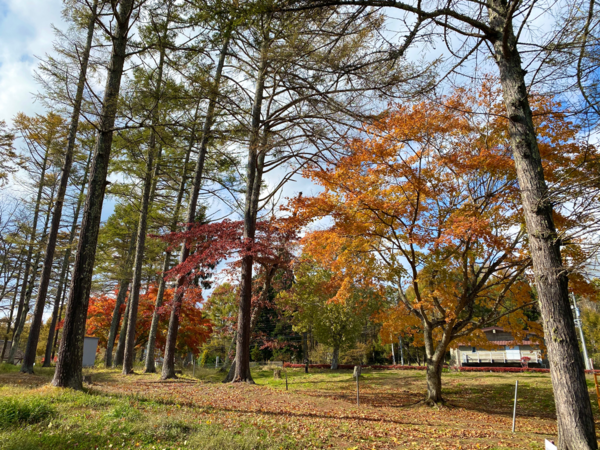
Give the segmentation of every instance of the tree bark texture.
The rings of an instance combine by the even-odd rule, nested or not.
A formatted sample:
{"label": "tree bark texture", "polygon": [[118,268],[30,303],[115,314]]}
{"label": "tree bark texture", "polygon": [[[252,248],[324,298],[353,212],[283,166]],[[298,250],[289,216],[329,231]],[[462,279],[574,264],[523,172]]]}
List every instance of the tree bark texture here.
{"label": "tree bark texture", "polygon": [[46,300],[49,285],[51,276],[55,250],[62,214],[63,205],[72,166],[78,127],[81,106],[86,79],[89,57],[93,39],[94,29],[97,14],[98,0],[93,1],[89,20],[86,44],[81,57],[81,64],[75,100],[72,113],[67,145],[56,199],[54,207],[41,275],[33,317],[22,366],[21,373],[33,373],[33,369]]}
{"label": "tree bark texture", "polygon": [[84,209],[80,236],[73,271],[70,291],[66,309],[63,336],[59,351],[59,358],[52,384],[58,387],[68,387],[82,390],[82,361],[86,319],[102,209],[117,106],[127,47],[130,15],[133,9],[133,0],[124,0],[119,3],[118,11],[115,15],[116,22],[115,33],[112,37],[113,45],[99,124],[99,131],[91,169],[89,186]]}
{"label": "tree bark texture", "polygon": [[559,450],[580,450],[597,449],[597,444],[589,394],[586,383],[583,363],[578,344],[568,293],[568,275],[562,261],[560,247],[561,243],[553,219],[552,205],[549,197],[536,137],[521,60],[512,26],[512,20],[506,0],[489,0],[488,12],[491,27],[499,34],[493,42],[496,62],[499,68],[504,100],[509,121],[509,132],[529,239],[529,247],[532,260],[538,297],[544,324],[545,342],[547,346],[558,421],[559,437]]}
{"label": "tree bark texture", "polygon": [[[206,117],[203,128],[198,158],[195,169],[189,201],[186,222],[189,228],[196,218],[196,213],[197,205],[203,174],[205,160],[215,114],[221,78],[229,46],[230,35],[228,31],[221,49],[211,92],[209,94],[209,102]],[[179,315],[184,292],[182,287],[184,282],[183,277],[178,280],[178,284],[176,292],[174,296],[172,310],[170,316],[165,349],[165,353],[161,377],[163,379],[175,378],[175,351],[179,322]],[[179,263],[183,263],[189,255],[189,249],[184,241],[180,254]]]}

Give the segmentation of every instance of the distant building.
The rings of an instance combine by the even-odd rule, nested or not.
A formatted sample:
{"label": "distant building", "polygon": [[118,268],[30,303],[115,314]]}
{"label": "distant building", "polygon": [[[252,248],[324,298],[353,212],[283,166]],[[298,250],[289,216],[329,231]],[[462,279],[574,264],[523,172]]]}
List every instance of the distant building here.
{"label": "distant building", "polygon": [[[6,348],[4,353],[4,357],[1,362],[3,362],[7,361],[11,350],[12,345],[12,341],[7,341],[7,343]],[[15,352],[15,357],[14,359],[17,364],[22,362],[24,356],[24,352],[17,348]],[[4,347],[4,341],[0,339],[0,353],[2,350],[3,345]]]}
{"label": "distant building", "polygon": [[527,338],[520,342],[515,342],[514,338],[511,333],[500,327],[490,327],[482,329],[489,343],[486,348],[474,346],[460,345],[456,348],[451,350],[451,366],[480,367],[517,367],[522,365],[526,361],[529,367],[548,367],[548,361],[542,357],[542,352],[539,344]]}

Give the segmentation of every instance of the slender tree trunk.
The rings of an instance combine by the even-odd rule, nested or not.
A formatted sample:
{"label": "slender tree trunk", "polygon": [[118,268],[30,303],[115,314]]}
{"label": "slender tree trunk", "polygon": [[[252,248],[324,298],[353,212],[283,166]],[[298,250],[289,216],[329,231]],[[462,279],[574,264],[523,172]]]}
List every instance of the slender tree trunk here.
{"label": "slender tree trunk", "polygon": [[169,5],[164,31],[160,41],[160,52],[156,84],[151,133],[148,151],[148,159],[145,177],[137,236],[135,258],[131,292],[129,313],[127,317],[128,323],[124,357],[123,370],[124,375],[133,373],[133,368],[135,349],[135,336],[143,263],[145,252],[145,244],[147,229],[148,214],[156,185],[153,177],[155,170],[158,171],[158,167],[154,168],[154,160],[156,156],[156,127],[159,121],[159,107],[161,96],[163,71],[165,56],[165,48],[163,44],[167,37],[170,11],[170,3]]}
{"label": "slender tree trunk", "polygon": [[123,319],[119,335],[119,340],[117,346],[113,363],[113,369],[123,364],[124,355],[126,338],[127,334],[128,322],[126,319],[128,316],[130,307],[130,303],[128,300],[124,314],[124,319]]}
{"label": "slender tree trunk", "polygon": [[[187,218],[188,230],[195,220],[198,199],[202,180],[205,159],[214,119],[220,84],[223,69],[229,46],[230,35],[228,30],[221,51],[209,100],[205,122],[204,123],[198,158],[194,174],[188,207]],[[161,377],[163,379],[175,378],[175,351],[179,322],[179,316],[181,305],[183,298],[183,287],[184,280],[182,276],[178,281],[178,286],[172,304],[165,349],[165,353]],[[180,264],[184,262],[189,255],[189,250],[185,242],[181,250],[179,261]]]}
{"label": "slender tree trunk", "polygon": [[127,325],[127,313],[128,309],[126,309],[124,316],[125,317],[121,331],[117,352],[121,355],[119,359],[119,364],[115,364],[112,357],[114,345],[121,320],[121,306],[125,303],[131,279],[130,267],[134,253],[136,241],[134,238],[137,234],[137,228],[135,228],[130,237],[130,242],[124,265],[124,269],[127,275],[119,283],[119,289],[111,321],[107,343],[107,347],[105,355],[105,368],[115,367],[122,364],[124,352],[124,347],[125,332]]}
{"label": "slender tree trunk", "polygon": [[51,323],[46,347],[43,367],[50,367],[51,357],[54,347],[53,343],[56,326],[58,318],[59,305],[63,296],[63,292],[66,288],[66,280],[70,263],[71,250],[76,234],[80,211],[83,203],[83,194],[87,185],[89,169],[92,155],[90,153],[85,169],[81,189],[81,193],[78,198],[69,236],[68,244],[62,262],[57,293],[55,299]]}
{"label": "slender tree trunk", "polygon": [[[251,132],[247,164],[247,184],[244,217],[244,239],[250,243],[254,242],[262,176],[268,133],[266,125],[263,131],[263,140],[260,139],[261,113],[264,94],[264,90],[268,60],[267,58],[268,44],[263,42],[261,52],[261,60],[257,75],[252,113]],[[252,277],[253,257],[251,253],[242,257],[240,292],[236,349],[236,370],[233,382],[246,382],[253,383],[250,370],[251,301],[252,295]]]}
{"label": "slender tree trunk", "polygon": [[[165,273],[170,267],[171,251],[166,251],[162,269],[160,276],[159,286],[148,339],[145,363],[145,373],[156,373],[155,360],[155,352],[156,338],[160,317],[159,310],[163,302],[165,287]],[[190,142],[184,159],[183,170],[179,187],[173,215],[173,219],[170,225],[170,231],[173,232],[177,230],[177,224],[185,190],[187,175],[187,168],[194,140],[190,138]],[[195,120],[192,128],[192,137],[195,133]],[[197,118],[198,109],[197,107],[195,117]]]}
{"label": "slender tree trunk", "polygon": [[333,351],[331,366],[331,370],[338,370],[339,354],[340,351],[339,346],[334,346]]}
{"label": "slender tree trunk", "polygon": [[81,57],[81,67],[78,82],[76,95],[72,113],[67,146],[56,201],[54,207],[50,229],[34,312],[22,366],[21,373],[33,373],[33,369],[46,300],[48,288],[50,281],[56,245],[61,219],[64,200],[72,166],[79,119],[80,111],[87,74],[87,69],[94,31],[94,27],[97,14],[98,0],[94,0],[89,20],[86,44]]}
{"label": "slender tree trunk", "polygon": [[308,346],[308,333],[306,332],[302,332],[302,345],[303,361],[307,363],[308,363],[309,359]]}
{"label": "slender tree trunk", "polygon": [[19,265],[15,287],[15,292],[14,290],[10,313],[7,325],[7,329],[5,334],[1,353],[0,354],[0,364],[4,360],[4,356],[7,345],[8,339],[10,334],[10,330],[15,309],[16,301],[18,290],[17,288],[20,282],[21,275],[22,271],[22,260]]}
{"label": "slender tree trunk", "polygon": [[[68,276],[64,284],[62,293],[62,297],[60,299],[60,307],[58,315],[57,324],[62,320],[63,310],[66,294],[67,289],[66,288],[69,284]],[[51,360],[54,360],[57,348],[58,342],[59,333],[58,330],[55,333],[54,342],[52,348]],[[57,299],[58,301],[58,296]]]}
{"label": "slender tree trunk", "polygon": [[512,19],[509,15],[510,7],[505,0],[489,0],[488,13],[491,27],[497,32],[497,38],[493,40],[495,57],[499,69],[503,95],[509,121],[509,132],[528,234],[538,297],[544,325],[545,342],[547,346],[559,428],[559,450],[578,450],[597,449],[595,427],[587,385],[568,295],[568,274],[562,262],[560,247],[561,243],[553,219],[552,205],[545,180],[524,77],[526,72],[523,68],[512,26]]}
{"label": "slender tree trunk", "polygon": [[67,304],[63,334],[59,351],[59,358],[53,381],[54,386],[82,389],[82,366],[83,344],[89,299],[103,202],[106,184],[107,172],[111,148],[122,74],[126,57],[130,16],[133,9],[133,0],[122,0],[115,15],[116,23],[115,33],[112,38],[113,46],[100,118],[98,137],[90,175],[90,180],[84,210],[78,247],[72,276],[71,287]]}
{"label": "slender tree trunk", "polygon": [[[117,332],[121,318],[121,307],[125,302],[127,295],[127,290],[129,286],[129,280],[121,280],[119,284],[119,288],[113,313],[111,323],[105,356],[105,367],[108,368],[112,367],[113,360],[112,355]],[[133,238],[130,242],[134,242]]]}

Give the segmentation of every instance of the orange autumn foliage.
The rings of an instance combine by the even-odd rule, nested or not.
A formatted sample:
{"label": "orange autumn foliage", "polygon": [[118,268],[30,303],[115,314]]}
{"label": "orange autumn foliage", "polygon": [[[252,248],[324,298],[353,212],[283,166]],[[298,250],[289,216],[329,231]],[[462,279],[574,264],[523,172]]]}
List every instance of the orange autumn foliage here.
{"label": "orange autumn foliage", "polygon": [[[314,197],[294,199],[290,207],[309,219],[330,218],[333,224],[328,230],[311,233],[304,251],[340,276],[373,278],[388,289],[396,304],[379,315],[384,341],[391,335],[410,334],[423,344],[434,364],[439,364],[449,345],[486,342],[480,328],[493,324],[510,329],[518,342],[528,336],[539,340],[543,334],[541,325],[537,322],[533,281],[518,187],[503,104],[494,80],[489,78],[477,92],[459,88],[453,95],[412,105],[394,105],[378,122],[364,127],[363,136],[348,143],[346,155],[328,166],[311,166],[304,172],[306,176],[324,188],[324,192]],[[555,208],[556,221],[562,240],[563,254],[575,272],[588,257],[579,237],[590,217],[572,212],[582,202],[580,189],[598,169],[597,150],[578,140],[579,126],[570,122],[558,103],[548,97],[534,96],[532,103],[546,176],[555,196],[563,202]],[[571,290],[589,290],[591,285],[574,274]],[[356,265],[352,258],[373,256],[368,264]],[[341,242],[347,256],[340,256],[339,247]]]}

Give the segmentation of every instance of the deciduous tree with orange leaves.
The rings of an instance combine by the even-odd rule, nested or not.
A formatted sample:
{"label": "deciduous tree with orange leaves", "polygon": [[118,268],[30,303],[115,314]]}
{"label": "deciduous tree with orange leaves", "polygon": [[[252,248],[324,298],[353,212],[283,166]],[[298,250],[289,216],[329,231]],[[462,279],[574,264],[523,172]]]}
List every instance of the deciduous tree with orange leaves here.
{"label": "deciduous tree with orange leaves", "polygon": [[[186,290],[181,306],[180,319],[180,328],[176,348],[179,354],[185,355],[190,352],[197,356],[202,345],[208,339],[212,332],[212,322],[204,316],[201,305],[202,299],[201,288],[191,287]],[[110,326],[116,300],[115,296],[107,295],[102,295],[90,298],[86,325],[86,334],[99,338],[99,348],[106,346]],[[146,344],[151,324],[158,288],[157,284],[152,284],[145,293],[140,295],[139,304],[139,318],[136,322],[136,348],[141,348]],[[168,319],[171,311],[174,289],[165,289],[164,298],[165,302],[159,311],[160,319],[156,342],[156,347],[164,351]],[[123,304],[123,311],[127,305]]]}
{"label": "deciduous tree with orange leaves", "polygon": [[[460,89],[451,95],[408,106],[394,105],[375,123],[364,127],[362,136],[349,142],[346,156],[327,166],[313,166],[304,174],[325,189],[316,197],[295,199],[292,206],[311,218],[330,217],[333,223],[329,230],[315,232],[310,251],[322,264],[327,264],[329,254],[342,252],[375,255],[367,271],[392,293],[398,306],[386,313],[397,322],[396,333],[421,333],[427,357],[427,402],[442,402],[441,373],[445,355],[451,345],[481,338],[480,329],[493,323],[509,328],[519,340],[529,333],[542,336],[542,326],[524,311],[535,309],[536,303],[525,229],[504,107],[493,79],[489,79],[476,91]],[[555,208],[556,221],[562,234],[563,253],[574,271],[585,258],[586,253],[577,234],[593,216],[585,214],[580,205],[596,202],[592,195],[582,199],[581,187],[597,168],[596,150],[578,140],[578,126],[567,119],[567,115],[553,99],[539,96],[534,101],[537,130],[547,178],[561,204]],[[333,270],[358,275],[352,258],[339,257],[328,262]],[[342,247],[337,242],[335,252],[329,247],[340,240],[346,241]]]}

